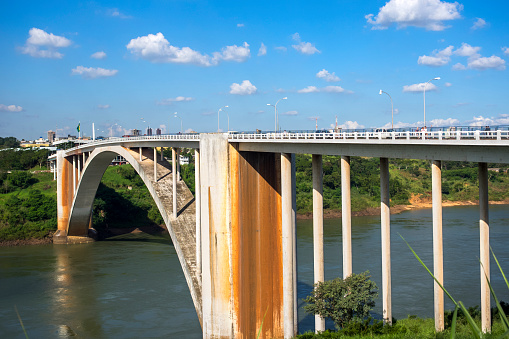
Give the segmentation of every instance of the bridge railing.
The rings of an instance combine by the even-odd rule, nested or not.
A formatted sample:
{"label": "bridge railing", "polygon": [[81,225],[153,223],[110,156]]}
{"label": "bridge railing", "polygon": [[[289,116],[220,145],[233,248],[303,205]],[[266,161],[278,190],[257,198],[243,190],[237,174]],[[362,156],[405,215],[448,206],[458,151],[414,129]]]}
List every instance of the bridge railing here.
{"label": "bridge railing", "polygon": [[473,131],[409,131],[373,132],[369,131],[357,132],[307,132],[257,133],[229,133],[228,140],[254,140],[318,140],[322,139],[343,140],[437,140],[509,140],[509,130],[485,131],[475,130]]}

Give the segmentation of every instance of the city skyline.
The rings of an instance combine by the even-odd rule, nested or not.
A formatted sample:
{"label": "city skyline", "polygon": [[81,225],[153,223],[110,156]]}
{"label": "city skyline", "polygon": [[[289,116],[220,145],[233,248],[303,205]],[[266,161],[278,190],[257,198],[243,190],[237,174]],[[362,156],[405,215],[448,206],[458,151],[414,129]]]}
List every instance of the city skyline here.
{"label": "city skyline", "polygon": [[176,133],[180,131],[215,132],[219,123],[220,129],[246,131],[273,130],[275,123],[274,104],[278,103],[279,123],[282,130],[305,130],[330,128],[336,121],[343,128],[391,127],[391,101],[379,91],[389,93],[394,103],[394,127],[422,126],[424,118],[423,86],[426,82],[426,126],[462,125],[509,125],[507,61],[509,57],[509,24],[504,15],[509,6],[504,2],[481,3],[472,1],[451,2],[435,0],[348,1],[327,1],[316,4],[299,1],[240,3],[229,1],[153,1],[129,3],[109,1],[68,3],[54,2],[13,2],[0,5],[1,49],[0,135],[29,139],[38,138],[57,128],[57,136],[76,135],[76,127],[80,122],[83,135],[91,136],[93,122],[99,134],[119,136],[133,129],[161,128],[162,133]]}

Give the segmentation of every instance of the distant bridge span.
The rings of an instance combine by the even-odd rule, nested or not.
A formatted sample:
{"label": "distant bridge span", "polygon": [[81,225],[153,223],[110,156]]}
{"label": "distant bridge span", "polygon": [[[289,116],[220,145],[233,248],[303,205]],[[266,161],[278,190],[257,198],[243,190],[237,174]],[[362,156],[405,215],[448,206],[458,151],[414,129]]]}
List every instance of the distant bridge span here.
{"label": "distant bridge span", "polygon": [[[105,170],[117,154],[123,156],[140,175],[157,205],[170,234],[184,272],[203,331],[204,338],[232,338],[255,337],[267,310],[263,325],[262,338],[291,338],[297,333],[296,243],[295,230],[296,215],[294,153],[313,154],[313,212],[315,281],[323,281],[323,238],[322,155],[341,155],[343,276],[347,277],[352,271],[350,188],[350,156],[380,157],[383,317],[389,323],[392,317],[390,238],[389,158],[426,159],[432,162],[434,275],[443,282],[441,175],[441,160],[479,162],[480,243],[480,257],[489,277],[489,236],[487,163],[509,163],[509,131],[420,131],[416,132],[270,133],[266,134],[223,133],[115,138],[93,142],[56,153],[58,198],[58,230],[54,237],[55,243],[71,243],[88,241],[93,233],[91,216],[95,193]],[[180,179],[177,157],[179,148],[195,148],[195,198]],[[490,327],[490,303],[489,288],[485,277],[481,274],[481,305],[483,330],[488,331]],[[444,328],[443,292],[435,287],[435,323],[438,331]],[[172,147],[172,164],[158,157],[156,147]],[[324,330],[324,320],[316,317],[316,330]]]}

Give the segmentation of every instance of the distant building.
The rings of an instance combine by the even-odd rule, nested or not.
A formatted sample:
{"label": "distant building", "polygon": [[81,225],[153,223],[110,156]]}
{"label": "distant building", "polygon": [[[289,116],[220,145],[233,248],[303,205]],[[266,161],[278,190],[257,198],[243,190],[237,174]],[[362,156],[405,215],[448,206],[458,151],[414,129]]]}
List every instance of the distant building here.
{"label": "distant building", "polygon": [[142,131],[137,129],[133,129],[130,131],[130,135],[135,136],[140,136],[141,132]]}
{"label": "distant building", "polygon": [[51,130],[47,132],[48,140],[48,141],[51,145],[55,140],[56,136],[56,132]]}
{"label": "distant building", "polygon": [[147,133],[146,134],[147,136],[151,136],[152,134],[152,130],[149,126],[147,129]]}
{"label": "distant building", "polygon": [[156,131],[156,135],[161,135],[161,131],[162,132],[160,128],[157,128]]}

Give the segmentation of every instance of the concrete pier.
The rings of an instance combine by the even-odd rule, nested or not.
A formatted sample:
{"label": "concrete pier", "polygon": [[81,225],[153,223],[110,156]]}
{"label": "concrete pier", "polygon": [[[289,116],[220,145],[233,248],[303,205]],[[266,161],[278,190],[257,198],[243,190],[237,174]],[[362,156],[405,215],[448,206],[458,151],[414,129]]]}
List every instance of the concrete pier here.
{"label": "concrete pier", "polygon": [[382,291],[383,313],[384,322],[391,324],[392,322],[392,308],[391,285],[391,262],[390,239],[390,206],[389,183],[389,163],[387,158],[380,158],[380,171],[381,205],[381,233],[382,255]]}
{"label": "concrete pier", "polygon": [[342,238],[343,270],[343,280],[352,274],[352,256],[351,233],[351,200],[350,167],[350,156],[341,156],[341,177],[342,213]]}
{"label": "concrete pier", "polygon": [[173,186],[173,198],[172,196],[173,202],[173,218],[176,219],[177,217],[177,161],[176,150],[173,146],[172,149],[172,174],[173,182],[172,180]]}
{"label": "concrete pier", "polygon": [[480,257],[481,266],[480,270],[481,276],[481,314],[482,332],[491,332],[491,326],[490,291],[488,283],[490,279],[490,256],[489,233],[489,211],[488,188],[488,176],[487,163],[478,163],[479,196],[480,218]]}
{"label": "concrete pier", "polygon": [[[314,264],[314,283],[323,282],[324,280],[324,261],[323,238],[323,180],[322,157],[321,155],[312,155],[313,190],[313,242]],[[325,319],[315,314],[315,332],[321,331],[325,331]]]}
{"label": "concrete pier", "polygon": [[[432,163],[432,204],[433,226],[433,261],[434,275],[443,287],[443,248],[442,225],[442,196],[441,173],[441,161],[435,160]],[[444,293],[436,281],[434,281],[434,306],[435,328],[438,333],[444,330]]]}

